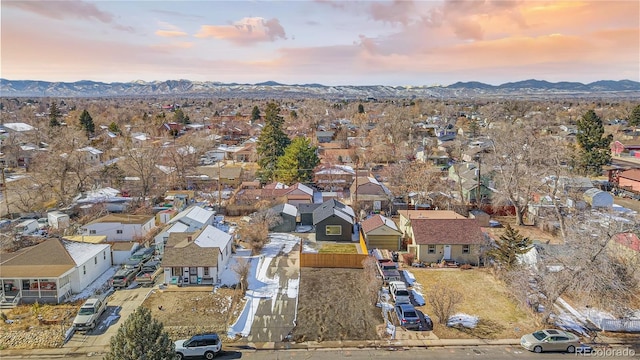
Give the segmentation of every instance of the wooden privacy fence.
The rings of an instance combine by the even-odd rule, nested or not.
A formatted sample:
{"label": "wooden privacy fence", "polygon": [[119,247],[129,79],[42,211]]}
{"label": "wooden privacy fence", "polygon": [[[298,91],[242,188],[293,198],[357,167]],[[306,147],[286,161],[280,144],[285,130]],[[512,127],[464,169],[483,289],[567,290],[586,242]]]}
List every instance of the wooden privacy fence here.
{"label": "wooden privacy fence", "polygon": [[319,253],[300,253],[300,267],[338,268],[363,268],[362,261],[369,256],[365,254],[341,254]]}

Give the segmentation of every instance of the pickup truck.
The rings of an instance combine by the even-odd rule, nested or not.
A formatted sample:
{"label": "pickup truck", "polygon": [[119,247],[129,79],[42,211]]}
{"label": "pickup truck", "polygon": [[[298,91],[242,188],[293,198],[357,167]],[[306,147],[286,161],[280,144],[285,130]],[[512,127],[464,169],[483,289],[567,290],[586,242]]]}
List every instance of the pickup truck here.
{"label": "pickup truck", "polygon": [[162,273],[164,269],[160,265],[160,261],[151,260],[143,265],[140,272],[138,272],[135,278],[135,281],[142,286],[149,286],[149,287],[153,286],[158,276]]}
{"label": "pickup truck", "polygon": [[89,297],[81,307],[73,322],[74,329],[78,331],[86,331],[94,329],[97,324],[100,317],[103,314],[107,307],[107,299],[106,295],[98,295],[100,296]]}
{"label": "pickup truck", "polygon": [[402,277],[398,269],[398,265],[396,262],[388,261],[382,261],[377,263],[378,268],[380,276],[385,284],[389,284],[389,282],[394,281],[403,281]]}
{"label": "pickup truck", "polygon": [[111,280],[111,284],[115,289],[124,288],[128,287],[134,280],[139,268],[123,267],[117,271],[114,275]]}

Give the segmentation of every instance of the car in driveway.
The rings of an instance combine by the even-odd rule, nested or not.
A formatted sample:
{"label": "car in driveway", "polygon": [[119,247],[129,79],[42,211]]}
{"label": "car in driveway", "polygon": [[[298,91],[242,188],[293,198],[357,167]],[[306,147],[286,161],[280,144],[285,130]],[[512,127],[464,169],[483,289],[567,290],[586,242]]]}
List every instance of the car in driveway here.
{"label": "car in driveway", "polygon": [[581,346],[579,337],[574,334],[562,330],[554,329],[545,329],[521,336],[521,346],[526,349],[538,353],[552,351],[556,351],[574,353],[577,348]]}
{"label": "car in driveway", "polygon": [[97,325],[100,317],[103,314],[107,307],[107,296],[104,294],[88,298],[82,306],[73,321],[73,326],[76,331],[86,331],[94,329]]}
{"label": "car in driveway", "polygon": [[409,291],[406,287],[405,283],[401,281],[391,281],[389,284],[389,290],[391,297],[395,304],[403,304],[401,303],[409,304],[411,303]]}
{"label": "car in driveway", "polygon": [[400,325],[406,329],[411,330],[422,330],[422,323],[420,318],[416,310],[413,305],[409,304],[396,304],[395,309]]}
{"label": "car in driveway", "polygon": [[188,339],[175,341],[175,351],[179,360],[190,358],[199,358],[212,359],[221,351],[222,343],[217,333],[206,333],[204,334],[197,334]]}

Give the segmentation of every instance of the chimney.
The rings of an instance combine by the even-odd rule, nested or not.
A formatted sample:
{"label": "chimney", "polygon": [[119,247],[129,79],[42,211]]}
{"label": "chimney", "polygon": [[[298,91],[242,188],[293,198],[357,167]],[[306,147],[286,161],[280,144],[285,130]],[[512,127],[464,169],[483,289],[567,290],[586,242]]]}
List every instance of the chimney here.
{"label": "chimney", "polygon": [[192,242],[192,236],[187,236],[187,242]]}

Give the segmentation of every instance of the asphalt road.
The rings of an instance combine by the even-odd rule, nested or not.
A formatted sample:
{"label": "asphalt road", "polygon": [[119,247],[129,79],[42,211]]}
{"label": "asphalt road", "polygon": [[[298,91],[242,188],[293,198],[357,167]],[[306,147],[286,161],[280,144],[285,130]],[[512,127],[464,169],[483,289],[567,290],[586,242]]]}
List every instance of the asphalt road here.
{"label": "asphalt road", "polygon": [[[351,360],[386,359],[410,360],[419,359],[442,360],[467,358],[472,359],[502,360],[519,359],[539,359],[550,360],[576,358],[582,357],[581,355],[562,353],[550,353],[536,354],[514,346],[477,346],[478,347],[442,348],[417,348],[406,350],[368,349],[349,349],[281,350],[276,351],[268,350],[249,350],[227,351],[220,354],[215,358],[221,360],[230,359],[265,360],[298,359],[311,360],[347,358]],[[67,358],[86,360],[101,359],[103,354],[85,354],[87,355],[71,356],[53,355],[49,357],[32,355],[27,357],[18,355],[2,357],[3,360],[24,359],[40,359],[45,360]],[[620,352],[620,356],[590,356],[607,359],[623,359],[640,358],[638,355],[632,356],[622,354],[623,347],[613,347]]]}

